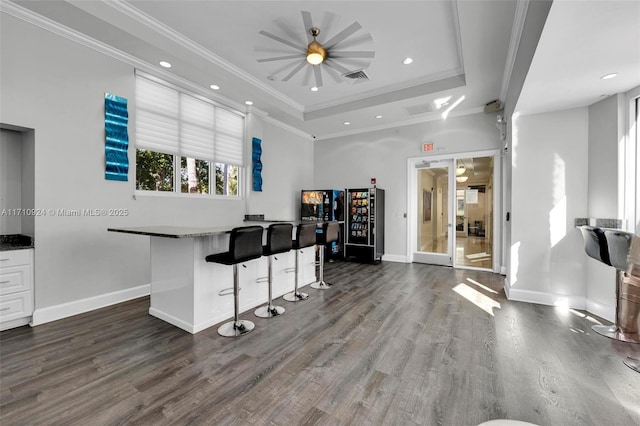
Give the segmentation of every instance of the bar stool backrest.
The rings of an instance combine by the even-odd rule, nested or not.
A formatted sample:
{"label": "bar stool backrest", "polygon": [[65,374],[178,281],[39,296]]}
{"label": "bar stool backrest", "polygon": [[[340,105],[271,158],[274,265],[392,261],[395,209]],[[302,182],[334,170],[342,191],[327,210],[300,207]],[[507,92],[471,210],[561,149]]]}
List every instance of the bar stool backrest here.
{"label": "bar stool backrest", "polygon": [[591,257],[610,266],[611,266],[611,262],[609,258],[609,252],[606,239],[603,229],[584,225],[579,227],[583,235],[585,251]]}
{"label": "bar stool backrest", "polygon": [[240,227],[232,229],[229,242],[229,252],[230,260],[234,263],[239,263],[261,257],[263,253],[262,241],[263,227],[261,226],[248,226],[246,227]]}
{"label": "bar stool backrest", "polygon": [[298,225],[297,224],[296,234],[296,238],[294,246],[297,249],[308,247],[312,246],[316,244],[316,223],[303,223]]}
{"label": "bar stool backrest", "polygon": [[267,245],[264,251],[271,254],[283,253],[292,250],[292,239],[293,225],[289,223],[280,223],[278,224],[272,224],[268,227],[267,238]]}
{"label": "bar stool backrest", "polygon": [[323,232],[321,236],[319,233],[317,243],[323,245],[334,242],[338,241],[339,237],[339,222],[324,222],[323,225]]}
{"label": "bar stool backrest", "polygon": [[613,230],[605,230],[604,232],[607,243],[611,265],[612,266],[621,271],[626,271],[628,267],[628,260],[631,243],[634,234],[628,232]]}

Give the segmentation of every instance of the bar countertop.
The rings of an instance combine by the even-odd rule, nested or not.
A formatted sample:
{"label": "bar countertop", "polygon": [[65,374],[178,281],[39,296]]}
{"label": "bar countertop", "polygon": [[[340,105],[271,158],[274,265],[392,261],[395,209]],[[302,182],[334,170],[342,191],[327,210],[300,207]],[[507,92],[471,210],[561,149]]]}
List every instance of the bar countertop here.
{"label": "bar countertop", "polygon": [[245,221],[236,225],[212,227],[167,226],[153,226],[108,228],[107,230],[111,232],[117,232],[158,237],[173,238],[189,238],[210,236],[224,234],[230,232],[233,228],[238,227],[256,225],[266,227],[273,223],[292,223],[294,226],[300,223],[308,223],[308,221],[290,220],[258,220],[256,221]]}

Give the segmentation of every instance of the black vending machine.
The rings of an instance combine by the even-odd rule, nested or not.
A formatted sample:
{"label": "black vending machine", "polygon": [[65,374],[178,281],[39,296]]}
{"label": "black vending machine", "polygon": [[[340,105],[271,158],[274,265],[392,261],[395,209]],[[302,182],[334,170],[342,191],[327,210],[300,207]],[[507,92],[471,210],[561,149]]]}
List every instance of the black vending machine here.
{"label": "black vending machine", "polygon": [[[331,190],[301,190],[301,220],[321,222],[328,221],[336,221],[341,222],[341,229],[343,229],[344,219],[344,205],[345,194],[344,190],[329,189]],[[343,237],[344,233],[342,230],[338,242],[332,244],[331,251],[327,254],[329,258],[343,258]],[[321,228],[318,228],[317,232],[322,232]]]}
{"label": "black vending machine", "polygon": [[383,189],[374,187],[372,188],[346,189],[347,201],[345,207],[345,244],[344,255],[346,259],[373,263],[381,261],[384,251],[384,229],[385,193]]}

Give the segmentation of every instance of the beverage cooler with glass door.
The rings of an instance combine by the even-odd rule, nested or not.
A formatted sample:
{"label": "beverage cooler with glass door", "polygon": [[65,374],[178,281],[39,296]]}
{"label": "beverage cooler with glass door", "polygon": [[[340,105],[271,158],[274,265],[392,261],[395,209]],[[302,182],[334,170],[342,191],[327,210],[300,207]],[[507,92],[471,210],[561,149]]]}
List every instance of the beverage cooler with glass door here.
{"label": "beverage cooler with glass door", "polygon": [[347,202],[345,204],[345,243],[344,254],[346,259],[372,263],[379,262],[384,254],[384,227],[385,193],[383,189],[374,187],[372,188],[346,189]]}

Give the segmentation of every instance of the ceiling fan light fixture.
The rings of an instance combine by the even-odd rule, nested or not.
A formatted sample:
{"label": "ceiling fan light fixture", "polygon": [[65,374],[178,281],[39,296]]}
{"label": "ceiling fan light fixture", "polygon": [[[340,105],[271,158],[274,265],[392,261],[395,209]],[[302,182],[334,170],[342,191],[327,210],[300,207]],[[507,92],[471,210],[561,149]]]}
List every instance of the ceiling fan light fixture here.
{"label": "ceiling fan light fixture", "polygon": [[464,165],[459,165],[456,169],[456,176],[460,176],[464,174],[466,171],[466,169]]}
{"label": "ceiling fan light fixture", "polygon": [[464,175],[462,176],[458,176],[456,177],[456,181],[462,183],[466,182],[468,180],[468,176]]}
{"label": "ceiling fan light fixture", "polygon": [[314,65],[318,65],[324,62],[327,56],[326,51],[323,46],[314,39],[308,46],[306,55],[306,59],[309,64]]}

